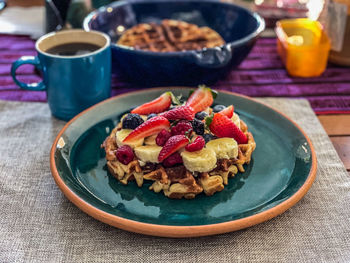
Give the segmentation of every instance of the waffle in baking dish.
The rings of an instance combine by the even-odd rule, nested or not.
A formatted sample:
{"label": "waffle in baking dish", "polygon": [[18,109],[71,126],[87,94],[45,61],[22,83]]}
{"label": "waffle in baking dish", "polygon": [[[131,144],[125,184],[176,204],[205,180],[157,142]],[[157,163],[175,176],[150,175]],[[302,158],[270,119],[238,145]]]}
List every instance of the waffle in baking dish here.
{"label": "waffle in baking dish", "polygon": [[215,31],[208,27],[199,27],[196,25],[181,21],[165,19],[160,24],[152,23],[147,23],[138,24],[129,29],[124,32],[117,42],[118,45],[132,47],[136,49],[145,50],[156,52],[170,52],[190,50],[199,50],[205,48],[211,48],[223,45],[226,43],[221,36]]}

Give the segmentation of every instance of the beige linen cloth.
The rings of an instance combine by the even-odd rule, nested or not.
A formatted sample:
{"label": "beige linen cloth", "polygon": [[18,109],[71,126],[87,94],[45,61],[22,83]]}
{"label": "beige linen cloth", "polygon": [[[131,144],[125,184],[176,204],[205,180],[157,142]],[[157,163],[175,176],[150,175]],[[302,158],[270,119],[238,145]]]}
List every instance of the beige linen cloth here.
{"label": "beige linen cloth", "polygon": [[316,150],[319,166],[315,183],[305,197],[297,204],[283,214],[265,223],[240,231],[215,236],[186,239],[174,239],[153,237],[136,234],[117,229],[96,220],[82,212],[66,199],[55,184],[49,170],[49,153],[52,142],[64,123],[52,117],[46,104],[36,103],[0,102],[0,262],[222,262],[350,262],[350,178],[320,123],[305,100],[269,99],[260,100],[284,112],[302,126],[313,142]]}

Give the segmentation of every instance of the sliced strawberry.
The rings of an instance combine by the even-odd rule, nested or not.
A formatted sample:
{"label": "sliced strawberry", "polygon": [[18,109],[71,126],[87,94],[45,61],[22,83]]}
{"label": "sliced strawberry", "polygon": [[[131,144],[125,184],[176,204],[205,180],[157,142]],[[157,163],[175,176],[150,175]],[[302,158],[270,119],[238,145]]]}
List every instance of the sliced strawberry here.
{"label": "sliced strawberry", "polygon": [[177,135],[169,138],[168,140],[161,150],[158,157],[158,161],[161,162],[175,152],[184,147],[189,143],[189,139],[184,135]]}
{"label": "sliced strawberry", "polygon": [[159,133],[161,130],[170,128],[170,122],[165,118],[161,116],[157,116],[150,119],[143,123],[130,133],[123,141],[124,142],[129,142],[143,138]]}
{"label": "sliced strawberry", "polygon": [[231,106],[227,107],[221,111],[218,113],[220,113],[228,117],[228,118],[232,118],[234,110],[234,106],[233,105],[229,105]]}
{"label": "sliced strawberry", "polygon": [[212,121],[209,126],[211,132],[218,137],[225,137],[234,138],[237,142],[239,144],[243,144],[247,143],[247,138],[245,134],[233,123],[233,121],[226,116],[220,113],[216,113],[213,118]]}
{"label": "sliced strawberry", "polygon": [[186,106],[191,106],[195,112],[196,113],[204,110],[208,107],[212,105],[214,99],[213,97],[212,90],[209,88],[205,86],[200,86],[191,94],[186,103]]}
{"label": "sliced strawberry", "polygon": [[143,104],[136,108],[131,111],[131,113],[135,113],[143,115],[147,115],[153,113],[160,113],[166,110],[170,107],[172,100],[172,93],[170,92],[166,92],[161,95],[161,96],[150,102]]}
{"label": "sliced strawberry", "polygon": [[195,113],[191,106],[180,106],[165,112],[160,115],[170,120],[193,120],[195,115]]}

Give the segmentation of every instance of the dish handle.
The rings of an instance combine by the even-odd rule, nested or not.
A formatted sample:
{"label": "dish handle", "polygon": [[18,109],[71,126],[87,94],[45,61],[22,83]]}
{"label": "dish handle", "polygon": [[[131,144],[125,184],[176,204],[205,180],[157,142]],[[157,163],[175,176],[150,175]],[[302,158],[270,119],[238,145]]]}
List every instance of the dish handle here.
{"label": "dish handle", "polygon": [[198,51],[193,51],[192,54],[192,58],[194,58],[194,62],[199,66],[207,68],[220,68],[227,65],[231,60],[232,56],[232,50],[230,46],[228,45],[224,45],[226,46],[211,48],[205,49]]}

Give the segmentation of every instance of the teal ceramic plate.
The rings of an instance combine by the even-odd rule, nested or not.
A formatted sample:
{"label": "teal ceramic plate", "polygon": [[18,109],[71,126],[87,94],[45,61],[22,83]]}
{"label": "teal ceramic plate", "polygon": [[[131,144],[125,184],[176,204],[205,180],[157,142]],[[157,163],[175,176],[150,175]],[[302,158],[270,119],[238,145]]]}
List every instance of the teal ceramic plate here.
{"label": "teal ceramic plate", "polygon": [[[104,151],[100,146],[124,113],[134,107],[159,96],[166,89],[150,89],[143,91],[125,94],[105,101],[83,112],[68,123],[58,135],[52,147],[50,160],[52,173],[56,182],[65,195],[76,205],[85,212],[101,221],[126,230],[150,235],[174,237],[185,237],[210,235],[242,229],[270,219],[282,213],[301,199],[311,186],[316,174],[316,157],[311,142],[302,130],[293,122],[285,116],[271,108],[249,98],[230,93],[219,92],[214,104],[233,105],[254,136],[257,146],[253,154],[251,163],[246,166],[246,172],[229,179],[229,183],[223,191],[209,197],[202,194],[191,200],[173,200],[148,190],[149,184],[145,184],[140,188],[133,182],[123,185],[107,172],[105,165]],[[187,96],[189,90],[185,88],[168,89],[177,95],[182,94]]]}

